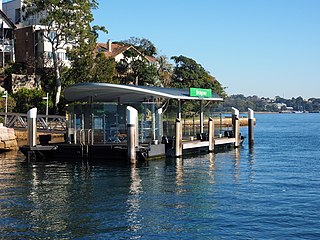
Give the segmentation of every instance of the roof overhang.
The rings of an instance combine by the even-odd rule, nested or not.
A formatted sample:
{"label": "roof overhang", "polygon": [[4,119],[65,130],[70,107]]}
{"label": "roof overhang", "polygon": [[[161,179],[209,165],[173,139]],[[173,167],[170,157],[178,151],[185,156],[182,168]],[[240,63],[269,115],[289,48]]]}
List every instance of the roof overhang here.
{"label": "roof overhang", "polygon": [[166,88],[151,86],[145,86],[125,85],[105,83],[79,83],[71,86],[65,89],[64,93],[66,101],[70,102],[81,101],[88,101],[89,98],[94,102],[111,102],[132,103],[145,101],[149,100],[153,97],[154,98],[176,99],[183,100],[194,100],[217,101],[224,101],[221,97],[215,93],[212,93],[212,97],[208,98],[192,97],[189,94],[189,89]]}

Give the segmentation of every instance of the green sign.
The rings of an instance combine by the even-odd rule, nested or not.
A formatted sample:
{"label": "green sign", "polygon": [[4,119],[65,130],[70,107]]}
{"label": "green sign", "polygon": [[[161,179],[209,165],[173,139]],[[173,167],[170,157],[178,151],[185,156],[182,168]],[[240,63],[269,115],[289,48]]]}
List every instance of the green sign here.
{"label": "green sign", "polygon": [[212,97],[212,90],[210,89],[195,88],[191,88],[189,89],[190,95],[191,97],[195,97],[208,98]]}

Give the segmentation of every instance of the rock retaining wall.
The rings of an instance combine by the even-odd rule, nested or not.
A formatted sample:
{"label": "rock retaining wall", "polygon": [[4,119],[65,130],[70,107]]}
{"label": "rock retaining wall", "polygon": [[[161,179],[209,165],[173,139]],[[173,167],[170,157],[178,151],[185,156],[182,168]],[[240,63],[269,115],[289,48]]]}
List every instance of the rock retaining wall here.
{"label": "rock retaining wall", "polygon": [[2,123],[0,123],[0,151],[7,151],[14,150],[18,149],[18,146],[15,134],[14,129],[4,127]]}

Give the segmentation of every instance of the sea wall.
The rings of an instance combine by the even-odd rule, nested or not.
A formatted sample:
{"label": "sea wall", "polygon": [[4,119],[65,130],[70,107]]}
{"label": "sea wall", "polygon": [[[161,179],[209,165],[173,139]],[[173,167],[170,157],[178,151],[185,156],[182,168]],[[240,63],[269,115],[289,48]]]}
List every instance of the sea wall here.
{"label": "sea wall", "polygon": [[14,129],[10,128],[4,127],[2,123],[0,123],[0,151],[5,151],[16,150],[18,147]]}

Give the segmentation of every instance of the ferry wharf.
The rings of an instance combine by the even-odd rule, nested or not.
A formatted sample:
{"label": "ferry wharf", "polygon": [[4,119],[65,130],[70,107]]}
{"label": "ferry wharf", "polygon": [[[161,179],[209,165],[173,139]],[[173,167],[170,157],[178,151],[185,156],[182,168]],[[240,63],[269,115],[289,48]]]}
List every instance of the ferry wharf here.
{"label": "ferry wharf", "polygon": [[[221,133],[221,129],[215,129],[214,118],[204,119],[204,103],[223,101],[217,94],[208,89],[191,88],[187,89],[166,88],[150,86],[141,86],[100,83],[81,83],[68,87],[65,91],[65,98],[68,102],[66,116],[67,128],[64,143],[50,143],[50,136],[42,137],[38,145],[36,124],[37,108],[28,111],[28,144],[19,148],[25,154],[28,160],[61,159],[67,160],[78,159],[127,161],[133,163],[163,157],[181,157],[189,152],[200,151],[213,152],[218,148],[239,147],[244,140],[240,133],[240,119],[238,110],[232,107],[232,128]],[[186,134],[184,122],[182,120],[182,104],[187,101],[198,102],[200,106],[199,125],[191,134]],[[253,145],[253,131],[254,121],[253,112],[250,108],[248,115],[249,133],[249,145]],[[168,128],[168,109],[175,105],[175,118],[171,119],[173,128]],[[166,121],[163,116],[167,116]]]}

